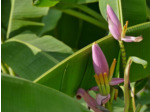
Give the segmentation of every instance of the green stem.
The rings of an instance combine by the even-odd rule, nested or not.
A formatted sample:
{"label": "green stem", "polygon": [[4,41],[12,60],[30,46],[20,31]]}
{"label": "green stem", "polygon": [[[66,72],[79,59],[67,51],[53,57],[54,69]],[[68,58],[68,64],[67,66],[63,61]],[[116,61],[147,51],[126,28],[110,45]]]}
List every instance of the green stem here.
{"label": "green stem", "polygon": [[[143,66],[145,69],[147,65],[147,61],[144,60],[133,56],[131,58],[130,56],[127,62],[126,67],[124,71],[124,97],[125,105],[124,112],[129,112],[129,108],[130,106],[130,110],[133,111],[133,108],[135,112],[135,102],[134,95],[131,96],[134,98],[131,100],[130,101],[131,95],[128,93],[130,92],[129,87],[129,82],[130,84],[129,79],[129,75],[130,69],[132,62],[143,65]],[[133,90],[133,94],[134,94],[134,88]]]}
{"label": "green stem", "polygon": [[115,93],[115,89],[113,88],[111,88],[111,97],[110,102],[112,103],[114,99]]}
{"label": "green stem", "polygon": [[132,99],[132,102],[133,112],[135,112],[136,108],[135,101],[134,93],[135,95],[135,88],[133,86],[132,90],[133,94],[131,95]]}
{"label": "green stem", "polygon": [[8,70],[4,63],[2,61],[1,63],[1,67],[2,73],[7,74],[9,74]]}
{"label": "green stem", "polygon": [[120,72],[119,74],[120,70],[120,60],[121,54],[121,50],[119,50],[117,61],[116,70],[114,77],[117,78],[121,77],[120,76]]}
{"label": "green stem", "polygon": [[112,103],[108,101],[106,104],[106,108],[111,112],[112,112]]}
{"label": "green stem", "polygon": [[102,88],[102,95],[104,96],[108,95],[106,89],[105,85],[104,84],[102,85],[101,83],[100,87]]}
{"label": "green stem", "polygon": [[121,52],[122,59],[123,69],[125,69],[126,63],[126,53],[125,48],[123,42],[124,41],[119,41],[120,48]]}
{"label": "green stem", "polygon": [[100,94],[104,94],[103,93],[102,89],[100,85],[98,85]]}
{"label": "green stem", "polygon": [[124,100],[125,104],[124,108],[124,112],[128,112],[129,109],[130,99],[128,87],[128,84],[125,83],[124,86],[125,87],[124,90],[125,88],[124,93]]}
{"label": "green stem", "polygon": [[130,68],[132,61],[133,60],[129,59],[126,66],[124,73],[124,104],[125,102],[124,112],[129,112],[130,100],[130,96],[129,91],[130,93],[129,88],[129,74]]}
{"label": "green stem", "polygon": [[65,13],[73,16],[81,19],[90,23],[92,23],[92,24],[97,26],[106,30],[108,30],[107,25],[102,22],[99,21],[85,14],[75,11],[75,10],[68,9],[66,10],[60,10]]}

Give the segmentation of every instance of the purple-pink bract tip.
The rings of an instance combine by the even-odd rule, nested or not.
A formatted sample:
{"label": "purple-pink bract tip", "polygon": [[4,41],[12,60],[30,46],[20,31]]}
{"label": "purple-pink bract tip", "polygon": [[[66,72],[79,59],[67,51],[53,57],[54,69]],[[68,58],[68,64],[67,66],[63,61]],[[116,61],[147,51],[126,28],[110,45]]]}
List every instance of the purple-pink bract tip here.
{"label": "purple-pink bract tip", "polygon": [[109,73],[109,69],[107,61],[101,49],[98,44],[94,43],[92,47],[92,56],[94,69],[96,74],[98,75],[98,74],[106,72],[108,74]]}
{"label": "purple-pink bract tip", "polygon": [[109,30],[113,36],[116,40],[121,40],[121,35],[122,29],[121,24],[118,18],[114,12],[110,5],[107,5],[107,15],[108,23],[109,27],[108,25],[109,29]]}

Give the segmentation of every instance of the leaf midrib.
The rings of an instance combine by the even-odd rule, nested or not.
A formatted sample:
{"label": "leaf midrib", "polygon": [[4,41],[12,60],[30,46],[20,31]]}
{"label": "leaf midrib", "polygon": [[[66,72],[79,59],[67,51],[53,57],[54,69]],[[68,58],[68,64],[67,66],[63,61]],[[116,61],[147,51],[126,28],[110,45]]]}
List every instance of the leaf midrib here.
{"label": "leaf midrib", "polygon": [[[87,46],[73,54],[59,63],[47,71],[36,79],[35,78],[34,82],[37,82],[42,78],[52,71],[58,67],[62,64],[66,62],[72,58],[73,57],[88,49],[93,45],[91,44]],[[105,40],[110,38],[112,36],[110,35],[106,36],[105,37],[101,39],[96,41],[98,43]]]}
{"label": "leaf midrib", "polygon": [[118,0],[118,4],[117,5],[118,9],[119,13],[118,11],[119,15],[119,18],[121,22],[121,26],[123,27],[123,19],[122,6],[121,0]]}
{"label": "leaf midrib", "polygon": [[10,14],[8,25],[8,28],[6,37],[8,40],[10,32],[12,24],[12,17],[14,8],[15,0],[11,0],[11,7],[10,11],[11,9]]}

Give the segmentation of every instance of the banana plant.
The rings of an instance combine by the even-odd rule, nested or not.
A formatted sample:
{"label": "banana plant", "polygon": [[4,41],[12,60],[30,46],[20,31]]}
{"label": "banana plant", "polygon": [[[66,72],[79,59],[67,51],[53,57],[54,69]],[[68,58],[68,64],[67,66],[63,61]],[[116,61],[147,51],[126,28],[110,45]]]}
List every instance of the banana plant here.
{"label": "banana plant", "polygon": [[1,96],[2,108],[2,112],[50,112],[48,111],[57,112],[117,112],[142,112],[150,110],[149,103],[150,84],[149,86],[150,68],[149,66],[150,60],[149,44],[150,40],[150,4],[148,0],[76,0],[26,0],[22,1],[18,0],[2,0],[1,50],[1,88],[2,92]]}

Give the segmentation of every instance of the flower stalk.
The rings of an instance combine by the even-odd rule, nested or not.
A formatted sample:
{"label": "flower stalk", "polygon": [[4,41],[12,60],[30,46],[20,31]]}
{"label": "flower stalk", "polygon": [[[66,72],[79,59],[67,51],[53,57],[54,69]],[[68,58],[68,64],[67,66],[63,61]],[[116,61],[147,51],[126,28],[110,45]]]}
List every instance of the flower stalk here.
{"label": "flower stalk", "polygon": [[119,42],[121,52],[122,60],[123,68],[125,68],[126,64],[126,55],[125,48],[123,42],[123,41],[126,42],[139,42],[143,40],[142,36],[135,37],[131,36],[126,36],[126,33],[128,25],[128,21],[126,21],[126,23],[123,27],[122,29],[122,26],[118,18],[111,7],[109,6],[111,5],[107,5],[107,14],[108,24],[109,30],[114,38],[115,39]]}
{"label": "flower stalk", "polygon": [[125,69],[126,63],[126,53],[125,48],[123,42],[124,41],[119,41],[120,51],[121,51],[122,63],[123,69]]}
{"label": "flower stalk", "polygon": [[135,93],[135,88],[133,86],[131,89],[133,93],[131,94],[132,100],[133,111],[135,112],[136,110],[135,99],[134,95]]}
{"label": "flower stalk", "polygon": [[128,60],[125,70],[124,75],[124,101],[125,103],[124,112],[128,112],[129,110],[130,101],[129,90],[129,72],[132,61],[133,60]]}

